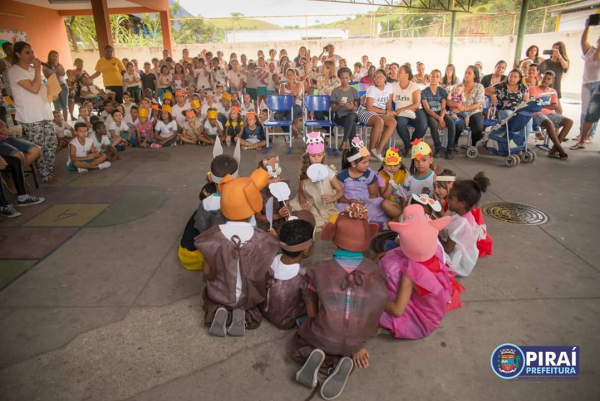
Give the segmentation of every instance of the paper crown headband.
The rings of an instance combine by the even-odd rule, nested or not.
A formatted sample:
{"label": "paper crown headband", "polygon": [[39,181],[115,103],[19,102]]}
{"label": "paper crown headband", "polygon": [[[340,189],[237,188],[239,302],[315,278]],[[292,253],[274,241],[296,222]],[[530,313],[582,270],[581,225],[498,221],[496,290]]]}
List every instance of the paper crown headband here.
{"label": "paper crown headband", "polygon": [[456,181],[456,177],[454,176],[436,176],[435,178],[435,182],[454,182]]}
{"label": "paper crown headband", "polygon": [[184,92],[180,90],[178,92],[177,90],[175,95],[176,97],[185,96],[185,92]]}
{"label": "paper crown headband", "polygon": [[141,108],[140,110],[139,108],[139,117],[148,117],[149,113],[149,110],[145,108]]}
{"label": "paper crown headband", "polygon": [[391,147],[386,151],[384,159],[384,164],[392,166],[396,166],[396,165],[400,164],[401,160],[398,149],[394,147]]}
{"label": "paper crown headband", "polygon": [[352,139],[351,144],[354,148],[358,149],[359,151],[358,153],[351,156],[347,157],[347,162],[351,162],[355,161],[364,157],[369,157],[370,155],[369,151],[368,150],[365,146],[363,142],[360,138],[356,136]]}
{"label": "paper crown headband", "polygon": [[[234,152],[233,157],[238,163],[238,167],[236,171],[230,176],[237,179],[241,163],[241,146],[240,148],[241,140],[237,140]],[[213,149],[213,160],[218,156],[223,154],[223,148],[220,140],[216,140]],[[220,177],[211,172],[212,181],[218,184],[225,177]]]}
{"label": "paper crown headband", "polygon": [[210,119],[216,119],[218,116],[218,111],[213,109],[214,110],[208,110],[207,113],[207,118]]}
{"label": "paper crown headband", "polygon": [[307,153],[311,155],[315,155],[320,154],[324,152],[324,139],[321,133],[316,131],[308,133],[304,139],[304,141],[307,145],[306,149]]}
{"label": "paper crown headband", "polygon": [[229,100],[230,102],[232,98],[231,94],[227,93],[225,93],[222,95],[222,99]]}
{"label": "paper crown headband", "polygon": [[166,92],[165,94],[164,92],[163,99],[171,99],[173,98],[173,94],[170,92]]}
{"label": "paper crown headband", "polygon": [[412,147],[411,154],[411,159],[415,159],[420,160],[422,156],[426,156],[432,153],[430,146],[420,138],[411,142]]}
{"label": "paper crown headband", "polygon": [[162,109],[163,113],[164,112],[172,113],[172,107],[168,105],[164,105]]}
{"label": "paper crown headband", "polygon": [[236,106],[232,106],[230,109],[230,111],[234,111],[238,113],[239,114],[241,114],[241,110],[240,108]]}
{"label": "paper crown headband", "polygon": [[257,117],[255,112],[247,112],[246,114],[246,118],[253,117],[255,120],[256,118]]}
{"label": "paper crown headband", "polygon": [[186,117],[194,116],[196,115],[194,111],[195,110],[186,110],[184,113]]}
{"label": "paper crown headband", "polygon": [[154,104],[153,106],[152,104],[152,110],[158,110],[156,111],[160,110],[160,107],[158,105]]}
{"label": "paper crown headband", "polygon": [[193,102],[192,100],[191,107],[192,109],[196,109],[201,108],[201,105],[199,101],[198,100],[194,100]]}

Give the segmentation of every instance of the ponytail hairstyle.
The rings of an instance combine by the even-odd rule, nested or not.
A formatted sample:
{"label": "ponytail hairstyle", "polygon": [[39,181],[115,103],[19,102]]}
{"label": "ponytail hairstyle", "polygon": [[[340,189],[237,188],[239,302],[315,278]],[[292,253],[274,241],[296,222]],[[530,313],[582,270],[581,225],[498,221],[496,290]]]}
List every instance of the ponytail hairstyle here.
{"label": "ponytail hairstyle", "polygon": [[479,172],[472,180],[460,180],[455,182],[450,191],[457,200],[465,203],[469,212],[480,201],[482,194],[487,191],[491,184],[490,180],[486,177],[483,172]]}

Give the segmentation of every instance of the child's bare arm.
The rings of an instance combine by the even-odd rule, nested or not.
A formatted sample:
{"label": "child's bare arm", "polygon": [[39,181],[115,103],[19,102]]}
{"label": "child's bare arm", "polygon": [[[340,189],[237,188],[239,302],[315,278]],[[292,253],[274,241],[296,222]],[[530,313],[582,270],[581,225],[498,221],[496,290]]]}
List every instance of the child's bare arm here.
{"label": "child's bare arm", "polygon": [[449,238],[445,241],[441,239],[443,238],[439,238],[440,241],[444,249],[447,254],[451,253],[454,249],[456,244],[454,241]]}
{"label": "child's bare arm", "polygon": [[388,301],[386,308],[386,312],[391,315],[398,317],[402,316],[409,302],[411,295],[413,283],[406,275],[403,275],[401,281],[397,296],[394,302]]}

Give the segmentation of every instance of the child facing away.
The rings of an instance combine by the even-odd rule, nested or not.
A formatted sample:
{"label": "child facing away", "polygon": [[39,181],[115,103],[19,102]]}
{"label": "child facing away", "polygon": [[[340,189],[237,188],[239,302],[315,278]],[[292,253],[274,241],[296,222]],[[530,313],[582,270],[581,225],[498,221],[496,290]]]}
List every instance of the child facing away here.
{"label": "child facing away", "polygon": [[334,215],[321,231],[321,240],[330,241],[338,248],[331,259],[326,259],[306,269],[310,280],[304,296],[308,318],[300,327],[293,339],[291,354],[293,359],[303,367],[296,373],[296,380],[301,384],[311,389],[316,388],[319,372],[330,376],[321,384],[321,396],[327,400],[333,399],[341,394],[348,378],[355,365],[362,369],[369,366],[369,353],[364,347],[366,340],[375,333],[379,318],[386,307],[388,292],[385,286],[385,274],[374,262],[364,257],[363,252],[367,250],[372,239],[379,229],[377,224],[367,222],[368,212],[364,206],[354,203],[339,215]]}
{"label": "child facing away", "polygon": [[234,157],[223,154],[223,148],[218,140],[213,149],[213,159],[211,163],[211,169],[207,177],[207,183],[202,189],[200,195],[200,203],[198,207],[191,216],[185,228],[182,236],[178,255],[181,263],[188,270],[203,270],[204,256],[196,247],[194,240],[197,236],[216,225],[224,224],[226,220],[220,210],[221,196],[220,189],[216,186],[228,175],[237,178],[240,159],[240,152],[234,152]]}
{"label": "child facing away", "polygon": [[76,137],[72,139],[69,145],[69,154],[67,164],[68,169],[71,171],[75,171],[82,173],[95,169],[102,169],[110,167],[110,162],[106,161],[107,156],[98,152],[94,146],[92,139],[88,137],[88,129],[85,123],[79,122],[75,124],[75,129]]}
{"label": "child facing away", "polygon": [[229,147],[235,140],[241,136],[244,127],[244,123],[241,115],[240,108],[236,106],[232,106],[229,111],[229,115],[225,124],[225,135],[226,145]]}
{"label": "child facing away", "polygon": [[465,289],[452,278],[453,272],[445,265],[443,248],[437,241],[438,232],[449,224],[450,217],[432,220],[426,217],[423,207],[417,203],[406,207],[403,214],[403,223],[389,222],[390,228],[399,234],[400,246],[390,251],[380,260],[379,265],[387,276],[386,285],[389,292],[389,298],[385,311],[379,319],[379,325],[389,330],[395,338],[417,339],[427,337],[438,328],[447,311],[457,308],[461,306],[459,294]]}
{"label": "child facing away", "polygon": [[60,111],[53,111],[53,124],[54,132],[56,136],[58,141],[59,149],[63,147],[67,147],[70,142],[75,136],[75,132],[72,126],[67,123],[64,119]]}
{"label": "child facing away", "polygon": [[486,192],[490,185],[490,181],[481,171],[471,180],[457,180],[450,190],[447,198],[449,214],[451,220],[446,230],[447,234],[442,233],[440,240],[449,258],[448,262],[451,268],[455,270],[459,276],[466,277],[471,273],[476,264],[479,254],[477,242],[482,236],[481,226],[476,221],[471,211],[480,200],[483,192]]}
{"label": "child facing away", "polygon": [[177,124],[172,115],[172,108],[169,106],[163,106],[161,114],[161,120],[157,122],[154,131],[155,132],[151,148],[159,148],[169,146],[177,146],[176,142],[177,132]]}
{"label": "child facing away", "polygon": [[233,178],[227,174],[219,183],[221,194],[221,212],[228,222],[210,228],[195,239],[195,245],[204,256],[204,269],[206,284],[204,295],[205,325],[210,327],[209,334],[222,337],[228,334],[232,336],[243,336],[246,329],[257,329],[263,318],[257,306],[266,300],[266,275],[279,249],[279,241],[277,237],[261,230],[255,230],[249,221],[251,217],[262,209],[263,205],[260,190],[268,185],[268,172],[260,168],[246,178]]}
{"label": "child facing away", "polygon": [[382,164],[378,173],[378,181],[379,191],[382,198],[381,207],[387,216],[393,220],[397,219],[402,213],[402,204],[406,196],[405,192],[401,186],[405,181],[407,176],[407,171],[401,162],[402,160],[398,149],[394,147],[390,147],[385,153]]}
{"label": "child facing away", "polygon": [[263,317],[280,329],[287,330],[294,328],[296,324],[296,318],[306,315],[306,310],[303,299],[303,294],[309,281],[305,269],[301,267],[301,261],[310,256],[314,242],[313,238],[314,226],[311,222],[299,219],[287,221],[281,228],[279,236],[282,253],[276,256],[269,270],[267,282],[267,295],[265,303],[259,306]]}
{"label": "child facing away", "polygon": [[[305,210],[310,211],[315,220],[315,230],[320,231],[323,226],[329,219],[331,215],[340,213],[335,205],[337,201],[344,196],[344,190],[337,177],[334,168],[325,164],[325,159],[324,138],[320,132],[310,132],[304,140],[307,144],[306,151],[303,155],[301,161],[300,182],[297,197],[290,201],[290,206],[295,210]],[[314,182],[308,177],[307,172],[309,167],[315,164],[322,164],[327,170],[327,177],[321,181]]]}
{"label": "child facing away", "polygon": [[93,122],[92,131],[89,135],[93,142],[95,149],[97,149],[99,153],[104,154],[109,162],[121,159],[119,158],[117,150],[113,147],[107,131],[105,123],[100,120]]}
{"label": "child facing away", "polygon": [[344,190],[344,195],[338,200],[337,207],[338,211],[344,211],[351,203],[358,203],[365,206],[369,212],[369,221],[382,224],[388,221],[389,219],[381,208],[381,203],[383,199],[379,195],[379,191],[377,179],[377,174],[369,166],[370,153],[358,136],[351,140],[351,147],[343,152],[342,157],[342,171],[338,173],[337,178]]}
{"label": "child facing away", "polygon": [[262,125],[257,124],[257,116],[253,111],[249,111],[246,115],[246,125],[244,125],[240,140],[242,146],[242,150],[252,150],[250,149],[260,150],[266,146],[266,136]]}

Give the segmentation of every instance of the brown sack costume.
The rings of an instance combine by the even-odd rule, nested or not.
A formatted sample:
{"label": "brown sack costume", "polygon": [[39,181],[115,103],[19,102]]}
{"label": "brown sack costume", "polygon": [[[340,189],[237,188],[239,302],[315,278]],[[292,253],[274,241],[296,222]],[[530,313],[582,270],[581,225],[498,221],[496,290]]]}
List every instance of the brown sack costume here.
{"label": "brown sack costume", "polygon": [[295,320],[306,313],[303,297],[303,293],[308,283],[308,277],[305,269],[301,267],[296,277],[288,280],[279,280],[275,279],[271,269],[268,274],[267,285],[267,300],[260,308],[263,316],[277,327],[284,330],[292,329],[295,325]]}
{"label": "brown sack costume", "polygon": [[[239,237],[235,235],[229,240],[222,232],[219,226],[214,226],[195,238],[195,245],[205,257],[205,264],[210,265],[210,273],[206,275],[206,287],[204,293],[205,326],[210,326],[218,307],[225,307],[230,313],[232,309],[239,308],[245,310],[246,329],[255,329],[261,324],[262,317],[257,307],[259,303],[264,302],[266,297],[266,276],[270,266],[279,248],[279,242],[275,236],[259,230],[254,230],[252,238],[241,244]],[[221,212],[229,221],[245,221],[262,208],[262,200],[260,191],[268,182],[268,172],[258,168],[249,178],[239,178],[233,179],[228,174],[219,184],[221,191]],[[242,283],[241,296],[236,301],[236,286],[238,263]],[[227,323],[230,324],[231,312]]]}
{"label": "brown sack costume", "polygon": [[[389,295],[385,286],[386,275],[373,261],[363,258],[360,264],[349,273],[334,259],[325,260],[308,269],[310,284],[315,290],[306,289],[304,299],[307,305],[318,302],[318,311],[316,316],[305,321],[294,338],[292,344],[292,358],[302,366],[315,347],[325,351],[326,357],[321,369],[323,374],[343,356],[351,357],[362,348],[366,340],[375,333],[379,318],[385,309]],[[322,240],[330,240],[340,249],[355,252],[363,252],[369,248],[370,241],[378,230],[377,224],[369,224],[364,217],[367,210],[354,204],[339,216],[335,223],[326,223],[321,233]],[[348,294],[350,298],[348,315],[346,316],[346,301]]]}

